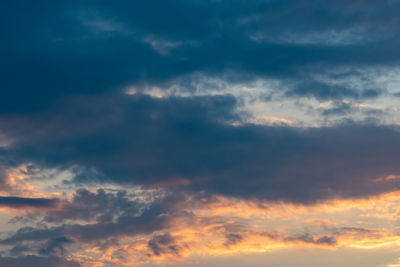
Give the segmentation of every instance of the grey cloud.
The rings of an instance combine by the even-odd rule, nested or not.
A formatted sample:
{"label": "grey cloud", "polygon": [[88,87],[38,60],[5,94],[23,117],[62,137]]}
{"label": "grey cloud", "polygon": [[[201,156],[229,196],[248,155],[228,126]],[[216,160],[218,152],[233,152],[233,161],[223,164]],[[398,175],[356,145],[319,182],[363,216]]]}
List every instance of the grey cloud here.
{"label": "grey cloud", "polygon": [[327,109],[322,110],[322,115],[326,116],[335,115],[345,115],[352,111],[352,105],[349,103],[340,102],[335,105],[335,107]]}
{"label": "grey cloud", "polygon": [[[380,91],[357,92],[348,88],[330,86],[324,83],[310,87],[307,84],[313,75],[336,68],[395,67],[400,63],[397,54],[399,5],[397,1],[328,1],[323,3],[316,1],[256,1],[251,3],[240,1],[170,1],[163,3],[156,1],[139,2],[125,1],[112,2],[102,1],[91,2],[67,1],[41,1],[35,4],[20,0],[16,1],[5,1],[1,3],[2,18],[0,22],[3,42],[0,48],[2,59],[0,69],[4,77],[1,81],[0,113],[30,112],[43,109],[69,96],[78,94],[91,95],[123,89],[126,85],[147,83],[155,86],[190,73],[202,73],[207,76],[216,76],[229,71],[236,73],[231,81],[272,77],[290,83],[294,82],[299,85],[294,92],[324,98],[333,98],[346,96],[357,97],[375,97]],[[313,36],[323,36],[332,31],[347,42],[313,42]],[[285,35],[295,40],[311,38],[310,43],[285,41]],[[172,46],[167,52],[160,53],[160,47]],[[354,38],[345,34],[356,29]]]}
{"label": "grey cloud", "polygon": [[29,267],[33,266],[50,267],[80,267],[81,265],[77,262],[71,261],[61,258],[55,256],[45,257],[41,257],[35,256],[29,255],[31,256],[26,256],[15,258],[17,257],[0,257],[0,266],[3,267],[11,267],[9,266],[18,267]]}
{"label": "grey cloud", "polygon": [[[122,236],[133,236],[143,234],[151,234],[156,231],[167,229],[172,219],[177,216],[190,216],[181,212],[179,206],[185,204],[185,196],[176,194],[160,199],[156,199],[147,207],[138,214],[132,213],[132,209],[128,208],[124,209],[120,202],[116,202],[114,198],[122,198],[123,192],[115,192],[112,198],[110,193],[108,199],[104,201],[105,206],[113,206],[113,208],[121,212],[111,220],[100,220],[85,224],[73,223],[69,224],[64,222],[67,219],[82,219],[81,213],[71,213],[68,207],[64,206],[59,207],[68,211],[69,217],[65,217],[65,213],[61,213],[48,212],[53,217],[60,216],[58,220],[64,224],[51,227],[24,227],[4,238],[0,242],[3,246],[14,246],[11,252],[23,252],[27,250],[33,252],[37,251],[41,254],[63,254],[67,246],[74,244],[74,242],[85,243],[92,243],[101,244],[106,246],[108,243],[113,244],[113,240],[117,239]],[[167,235],[159,238],[154,241],[162,244],[169,240]],[[92,203],[82,203],[91,215],[94,211],[90,211],[93,207]],[[34,245],[25,246],[26,242],[33,242]],[[107,208],[101,215],[107,214]],[[50,216],[44,212],[47,219]]]}
{"label": "grey cloud", "polygon": [[317,111],[322,115],[327,117],[332,116],[341,116],[346,117],[346,115],[354,114],[358,113],[358,114],[370,117],[376,117],[384,114],[388,111],[387,110],[379,108],[369,107],[367,106],[359,107],[362,106],[356,103],[340,101],[334,101],[331,107],[327,108],[318,108]]}
{"label": "grey cloud", "polygon": [[231,233],[226,235],[226,241],[224,245],[227,247],[232,246],[230,245],[235,245],[241,241],[242,241],[243,237],[239,234],[233,233]]}
{"label": "grey cloud", "polygon": [[[347,122],[329,127],[299,129],[281,126],[263,126],[247,124],[233,127],[232,122],[240,119],[235,113],[235,99],[228,96],[153,99],[146,96],[136,95],[125,99],[112,98],[92,104],[93,110],[86,113],[72,113],[62,110],[49,116],[47,120],[27,117],[17,124],[4,122],[4,131],[19,140],[15,146],[0,152],[11,158],[29,161],[60,168],[78,165],[97,169],[101,175],[81,173],[75,182],[110,182],[124,184],[143,185],[149,187],[174,185],[182,190],[247,198],[258,198],[268,200],[281,200],[306,203],[335,198],[359,198],[391,191],[398,186],[398,181],[373,182],[376,178],[399,173],[398,162],[399,158],[400,136],[397,127]],[[102,106],[113,101],[117,103],[103,111]],[[88,125],[94,125],[92,130]]]}
{"label": "grey cloud", "polygon": [[58,203],[58,199],[38,198],[30,198],[2,196],[1,198],[0,196],[0,206],[6,206],[14,208],[30,208],[28,207],[41,208],[52,207],[56,205]]}
{"label": "grey cloud", "polygon": [[289,236],[284,238],[285,241],[290,242],[300,241],[305,243],[309,243],[317,245],[326,245],[331,246],[336,244],[337,242],[336,238],[333,236],[326,235],[322,236],[313,236],[310,234],[303,234],[305,235],[293,236]]}
{"label": "grey cloud", "polygon": [[179,256],[180,254],[179,249],[180,251],[180,246],[179,246],[174,238],[168,233],[164,234],[153,237],[149,242],[148,240],[148,246],[154,255],[159,256],[163,254],[173,254]]}
{"label": "grey cloud", "polygon": [[50,255],[60,253],[60,254],[64,254],[65,252],[64,244],[68,244],[73,242],[67,238],[62,236],[63,237],[54,238],[46,242],[39,250],[39,254],[46,255]]}
{"label": "grey cloud", "polygon": [[62,201],[59,208],[48,211],[44,220],[48,222],[60,222],[69,219],[73,220],[100,221],[104,222],[111,221],[123,212],[133,214],[138,214],[144,205],[137,201],[130,201],[125,191],[120,191],[116,194],[106,192],[102,189],[98,189],[97,192],[91,192],[85,189],[79,189],[73,196],[72,201]]}
{"label": "grey cloud", "polygon": [[[287,98],[311,97],[326,101],[374,99],[388,92],[387,84],[375,82],[365,70],[395,70],[400,66],[399,41],[399,1],[351,0],[306,1],[266,0],[247,1],[237,0],[109,1],[43,0],[32,2],[21,0],[0,1],[0,74],[0,136],[10,140],[10,145],[0,147],[0,187],[7,191],[7,169],[29,162],[40,168],[74,169],[78,173],[70,183],[82,185],[103,183],[146,188],[165,188],[171,195],[144,205],[125,192],[78,190],[70,200],[5,196],[0,197],[0,206],[20,208],[33,213],[25,217],[16,217],[10,222],[30,222],[39,220],[51,226],[24,227],[0,240],[0,245],[9,247],[11,257],[0,257],[0,266],[80,266],[57,256],[76,243],[94,243],[105,246],[119,237],[158,233],[146,244],[154,255],[172,254],[179,255],[180,244],[177,238],[165,233],[174,217],[181,216],[190,221],[192,215],[182,209],[187,196],[203,198],[219,195],[245,199],[310,204],[335,198],[361,198],[398,190],[399,180],[376,179],[400,173],[400,133],[398,127],[348,121],[328,127],[304,128],[281,126],[264,126],[244,123],[238,112],[238,100],[229,95],[194,97],[170,97],[157,99],[142,94],[145,88],[158,87],[162,89],[180,85],[183,94],[203,94],[223,88],[207,82],[211,78],[219,78],[225,85],[223,89],[229,91],[229,86],[262,80],[278,81],[277,89]],[[337,236],[352,231],[363,233],[363,229],[331,229],[327,235],[265,235],[288,242],[303,242],[318,245],[335,245]],[[355,110],[354,106],[341,103],[328,110],[319,110],[325,116],[344,115]],[[228,247],[239,243],[246,235],[230,228],[224,244]],[[130,97],[121,93],[129,87],[135,87],[139,93]],[[22,256],[32,252],[35,256]],[[366,110],[372,114],[380,111]]]}

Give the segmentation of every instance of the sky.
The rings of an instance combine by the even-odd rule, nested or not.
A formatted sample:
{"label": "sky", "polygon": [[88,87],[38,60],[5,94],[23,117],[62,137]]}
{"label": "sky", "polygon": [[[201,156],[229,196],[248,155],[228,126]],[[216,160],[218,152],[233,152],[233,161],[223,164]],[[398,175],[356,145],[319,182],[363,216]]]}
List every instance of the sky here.
{"label": "sky", "polygon": [[247,266],[252,267],[355,267],[400,267],[400,0],[157,0],[80,1],[76,0],[2,0],[0,7],[0,267],[173,267]]}

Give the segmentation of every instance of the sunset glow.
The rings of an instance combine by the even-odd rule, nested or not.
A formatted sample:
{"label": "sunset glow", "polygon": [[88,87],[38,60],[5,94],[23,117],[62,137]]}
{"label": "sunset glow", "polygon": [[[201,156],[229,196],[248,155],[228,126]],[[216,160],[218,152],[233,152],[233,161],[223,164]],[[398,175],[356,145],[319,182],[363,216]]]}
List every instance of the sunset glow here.
{"label": "sunset glow", "polygon": [[0,267],[191,267],[261,267],[400,267],[400,55],[398,48],[400,41],[399,0],[343,0],[327,1],[253,0],[144,0],[89,1],[71,0],[50,1],[0,0],[0,25],[2,35],[0,50]]}

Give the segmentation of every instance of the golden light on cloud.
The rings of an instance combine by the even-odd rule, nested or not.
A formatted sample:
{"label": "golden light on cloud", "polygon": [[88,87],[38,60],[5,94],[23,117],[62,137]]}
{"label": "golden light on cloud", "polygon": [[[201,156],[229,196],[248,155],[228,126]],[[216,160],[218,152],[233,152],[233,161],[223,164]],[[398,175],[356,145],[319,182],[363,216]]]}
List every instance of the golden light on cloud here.
{"label": "golden light on cloud", "polygon": [[[256,253],[273,253],[280,250],[290,248],[305,249],[321,248],[331,250],[335,250],[339,248],[352,248],[372,251],[384,247],[400,247],[400,238],[395,225],[391,225],[392,217],[396,212],[392,208],[398,205],[400,200],[399,191],[371,198],[360,200],[335,200],[310,206],[281,203],[261,203],[230,198],[219,197],[190,204],[191,218],[179,217],[174,218],[169,224],[169,228],[161,232],[156,232],[150,235],[128,236],[120,236],[115,240],[116,244],[103,247],[89,246],[70,256],[78,260],[85,266],[106,266],[111,263],[120,266],[139,266],[143,264],[172,264],[196,257],[211,257],[225,255],[236,255]],[[384,219],[386,228],[381,228]],[[165,236],[168,240],[161,240]]]}
{"label": "golden light on cloud", "polygon": [[267,124],[278,124],[291,125],[295,123],[293,121],[282,117],[266,116],[255,116],[255,117],[250,119],[249,122],[255,124],[262,124],[260,125]]}
{"label": "golden light on cloud", "polygon": [[[217,257],[225,255],[234,255],[268,253],[275,253],[284,249],[314,249],[318,248],[330,250],[344,249],[375,250],[383,248],[400,248],[400,232],[396,223],[400,218],[400,190],[363,199],[335,199],[310,205],[296,204],[279,201],[249,200],[215,195],[207,198],[198,198],[189,196],[175,208],[178,212],[170,216],[165,228],[150,233],[124,234],[105,239],[103,244],[88,243],[80,244],[76,239],[77,246],[72,246],[67,258],[78,262],[83,266],[138,266],[148,264],[174,264],[200,257]],[[29,197],[60,197],[60,202],[56,205],[39,209],[38,212],[46,214],[50,210],[55,214],[64,214],[56,212],[69,207],[74,195],[57,192],[41,191],[46,187],[32,178],[27,166],[8,170],[7,182],[18,196]],[[0,212],[4,214],[17,214],[25,211],[8,207],[1,207]],[[177,184],[165,185],[159,190],[187,183],[187,180],[178,180]],[[135,197],[139,201],[149,202],[153,199],[139,195]],[[377,182],[384,182],[398,178],[393,174]],[[83,226],[90,222],[75,222]],[[35,210],[34,206],[26,211],[31,212]],[[107,192],[113,192],[117,189],[110,188]],[[168,197],[168,190],[161,197]],[[398,266],[393,264],[386,267]],[[96,223],[93,219],[90,223]],[[30,184],[34,181],[35,185]]]}

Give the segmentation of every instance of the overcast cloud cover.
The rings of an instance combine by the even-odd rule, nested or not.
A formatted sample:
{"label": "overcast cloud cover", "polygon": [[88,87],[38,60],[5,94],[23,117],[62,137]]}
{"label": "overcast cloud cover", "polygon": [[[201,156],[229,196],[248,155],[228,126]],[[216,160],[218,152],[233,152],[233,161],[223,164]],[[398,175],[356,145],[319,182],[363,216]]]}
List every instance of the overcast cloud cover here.
{"label": "overcast cloud cover", "polygon": [[[179,266],[233,266],[238,257],[249,266],[287,266],[288,262],[280,253],[287,250],[288,257],[296,257],[296,250],[310,251],[297,266],[319,266],[310,257],[320,257],[323,266],[339,266],[332,263],[344,250],[341,266],[400,266],[399,228],[400,144],[400,52],[400,0],[338,0],[332,1],[296,0],[254,0],[92,1],[4,0],[0,5],[0,266],[157,266],[161,264]],[[366,265],[352,256],[364,252],[375,257]]]}

